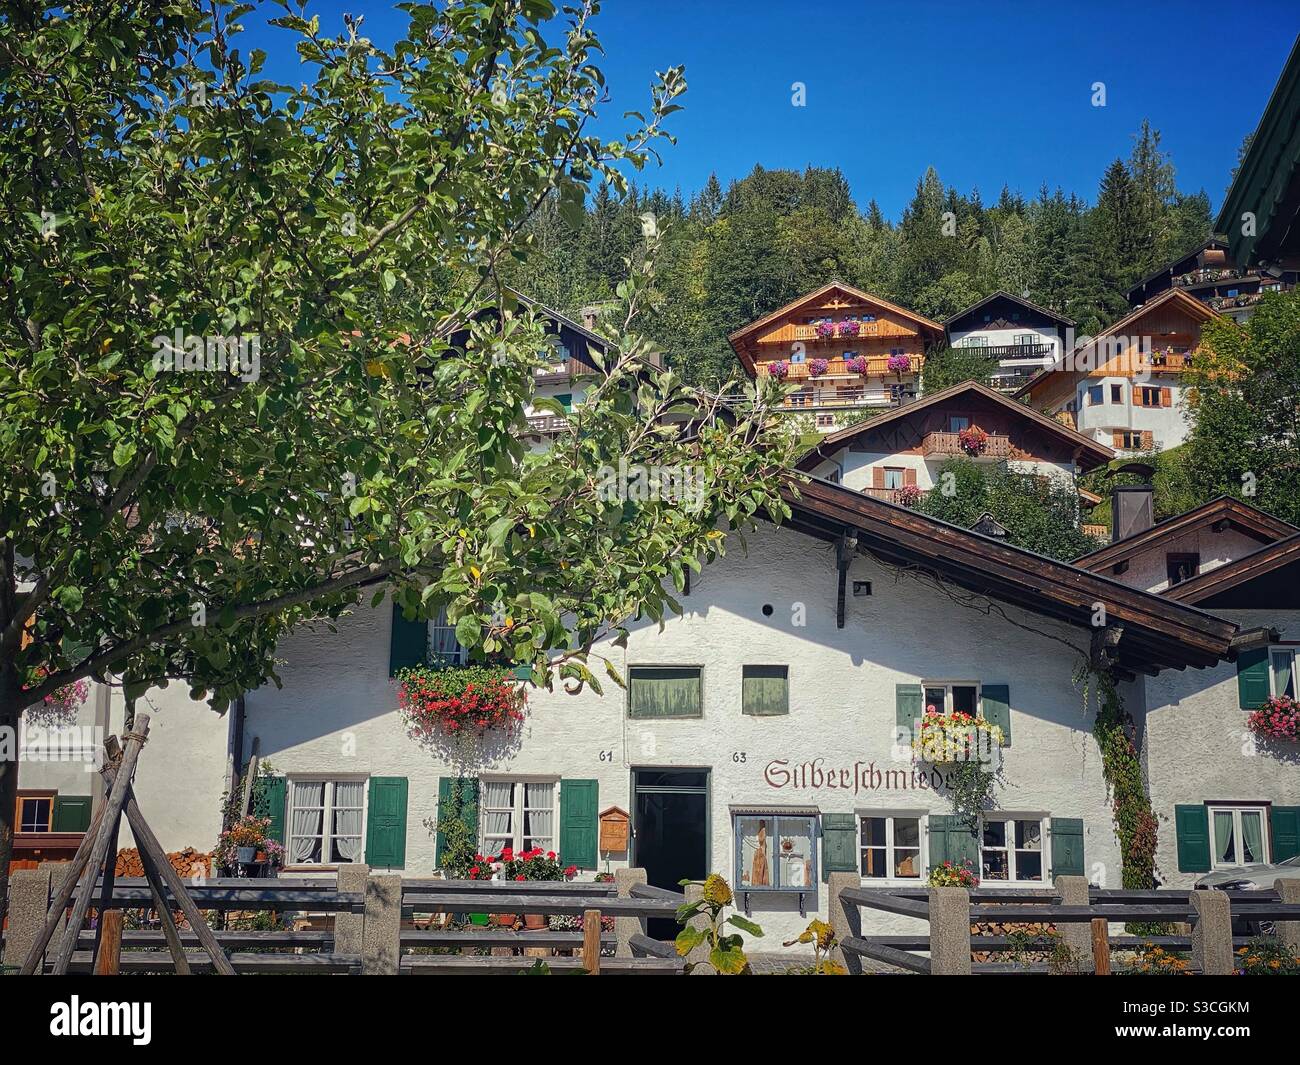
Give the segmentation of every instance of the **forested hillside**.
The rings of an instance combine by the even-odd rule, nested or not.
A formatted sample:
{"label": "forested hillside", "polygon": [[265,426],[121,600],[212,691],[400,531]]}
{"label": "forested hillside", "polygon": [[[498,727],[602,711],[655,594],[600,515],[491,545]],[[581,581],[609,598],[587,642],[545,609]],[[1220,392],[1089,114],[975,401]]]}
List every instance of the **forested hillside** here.
{"label": "forested hillside", "polygon": [[1093,203],[1044,187],[1030,200],[1006,188],[989,204],[978,189],[965,193],[944,185],[934,167],[926,168],[901,219],[886,220],[867,187],[853,191],[839,170],[811,168],[802,173],[759,168],[724,190],[714,177],[693,196],[635,187],[620,201],[601,185],[580,218],[565,218],[558,203],[547,203],[531,223],[533,254],[506,276],[519,290],[571,314],[583,305],[611,298],[627,257],[641,239],[640,214],[652,210],[667,230],[666,250],[657,271],[663,302],[650,327],[671,361],[690,381],[705,382],[729,376],[738,369],[725,338],[729,332],[830,279],[844,280],[940,320],[1001,287],[1075,318],[1080,332],[1092,332],[1126,311],[1125,291],[1139,279],[1211,235],[1210,202],[1205,192],[1185,193],[1176,189],[1174,164],[1160,146],[1160,134],[1144,122],[1127,158],[1117,158],[1100,177]]}

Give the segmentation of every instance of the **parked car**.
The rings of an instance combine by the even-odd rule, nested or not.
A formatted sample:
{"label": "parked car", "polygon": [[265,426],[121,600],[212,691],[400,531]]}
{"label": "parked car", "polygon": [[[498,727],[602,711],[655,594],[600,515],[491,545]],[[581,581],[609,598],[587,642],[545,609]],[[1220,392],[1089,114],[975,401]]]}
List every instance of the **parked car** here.
{"label": "parked car", "polygon": [[[1240,891],[1261,890],[1272,890],[1277,879],[1300,879],[1300,854],[1274,864],[1258,864],[1221,870],[1203,876],[1195,882],[1195,889]],[[1273,921],[1258,922],[1233,919],[1234,935],[1272,935],[1275,930]]]}

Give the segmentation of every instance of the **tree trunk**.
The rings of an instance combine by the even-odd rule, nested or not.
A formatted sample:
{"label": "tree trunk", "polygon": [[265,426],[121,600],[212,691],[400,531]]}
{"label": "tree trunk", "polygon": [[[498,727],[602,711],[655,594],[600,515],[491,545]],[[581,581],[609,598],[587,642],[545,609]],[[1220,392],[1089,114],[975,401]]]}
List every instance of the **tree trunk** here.
{"label": "tree trunk", "polygon": [[12,755],[12,761],[0,754],[0,929],[4,926],[8,903],[9,869],[12,858],[15,828],[19,758],[20,689],[16,666],[13,662],[0,660],[0,753]]}

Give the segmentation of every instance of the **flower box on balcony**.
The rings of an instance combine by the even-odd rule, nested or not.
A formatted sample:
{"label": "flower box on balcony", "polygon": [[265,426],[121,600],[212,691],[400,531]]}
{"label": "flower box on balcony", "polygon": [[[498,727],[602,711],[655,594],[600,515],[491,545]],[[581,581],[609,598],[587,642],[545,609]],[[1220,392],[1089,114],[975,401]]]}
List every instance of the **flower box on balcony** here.
{"label": "flower box on balcony", "polygon": [[829,366],[828,360],[821,358],[815,358],[808,361],[808,372],[811,377],[820,377],[827,373]]}

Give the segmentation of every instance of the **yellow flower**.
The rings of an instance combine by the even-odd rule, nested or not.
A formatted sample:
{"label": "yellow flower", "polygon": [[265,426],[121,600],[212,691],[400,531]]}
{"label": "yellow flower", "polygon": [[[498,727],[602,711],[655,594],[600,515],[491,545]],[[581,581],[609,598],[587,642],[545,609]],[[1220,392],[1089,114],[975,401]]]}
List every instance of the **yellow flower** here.
{"label": "yellow flower", "polygon": [[710,874],[704,882],[702,895],[704,900],[712,905],[723,906],[730,904],[734,898],[726,880],[720,874]]}

